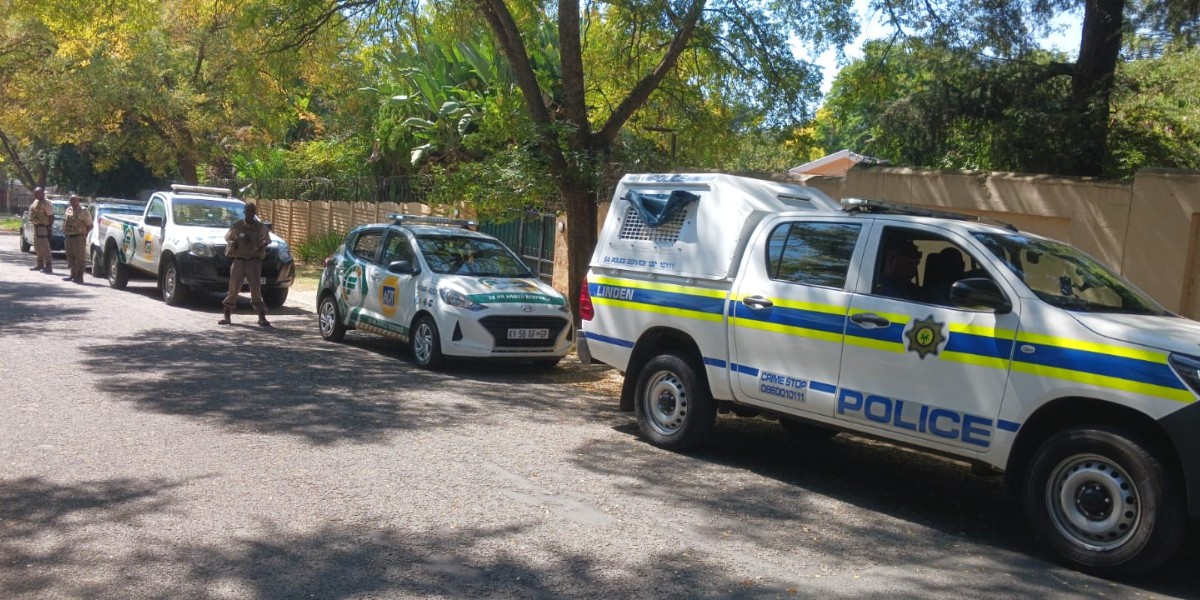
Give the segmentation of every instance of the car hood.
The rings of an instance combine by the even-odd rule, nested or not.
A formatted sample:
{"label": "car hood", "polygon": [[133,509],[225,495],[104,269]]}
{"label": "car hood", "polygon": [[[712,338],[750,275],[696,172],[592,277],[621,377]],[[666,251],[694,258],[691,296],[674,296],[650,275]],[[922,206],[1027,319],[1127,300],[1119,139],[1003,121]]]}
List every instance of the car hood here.
{"label": "car hood", "polygon": [[[180,236],[190,241],[197,241],[204,242],[211,245],[222,245],[226,244],[225,235],[229,228],[223,227],[184,226],[176,225],[174,230],[176,235]],[[272,242],[286,243],[283,238],[272,232],[269,234]]]}
{"label": "car hood", "polygon": [[458,275],[440,275],[437,286],[456,290],[466,295],[473,300],[482,304],[514,303],[535,304],[546,304],[554,306],[563,306],[566,302],[564,297],[552,287],[535,278],[482,277]]}
{"label": "car hood", "polygon": [[1097,334],[1112,339],[1173,352],[1178,352],[1200,357],[1200,323],[1185,318],[1177,317],[1113,314],[1088,314],[1072,313],[1073,317],[1083,325]]}

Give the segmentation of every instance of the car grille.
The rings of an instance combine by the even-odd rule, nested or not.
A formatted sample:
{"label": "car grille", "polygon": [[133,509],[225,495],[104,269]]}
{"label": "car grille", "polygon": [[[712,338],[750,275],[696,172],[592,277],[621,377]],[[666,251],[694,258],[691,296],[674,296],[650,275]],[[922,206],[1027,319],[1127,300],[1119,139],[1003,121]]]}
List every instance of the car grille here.
{"label": "car grille", "polygon": [[[480,322],[494,338],[494,344],[497,349],[514,348],[524,349],[539,348],[552,348],[555,344],[556,340],[568,323],[566,318],[538,316],[494,316],[482,318]],[[545,339],[508,339],[508,329],[549,329],[549,336]]]}
{"label": "car grille", "polygon": [[[277,277],[282,269],[282,264],[279,259],[279,253],[277,248],[273,247],[268,247],[262,265],[262,276],[269,278]],[[229,278],[233,260],[225,255],[226,245],[215,245],[213,249],[216,255],[214,261],[218,275],[224,278]]]}

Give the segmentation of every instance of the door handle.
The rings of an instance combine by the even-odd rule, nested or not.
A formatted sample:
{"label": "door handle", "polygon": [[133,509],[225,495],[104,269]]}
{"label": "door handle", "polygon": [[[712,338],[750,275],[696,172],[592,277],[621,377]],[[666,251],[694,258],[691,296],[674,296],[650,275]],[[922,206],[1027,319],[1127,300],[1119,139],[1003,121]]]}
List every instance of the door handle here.
{"label": "door handle", "polygon": [[891,323],[889,320],[873,313],[859,313],[850,317],[851,321],[860,326],[867,329],[873,329],[879,327],[888,327]]}
{"label": "door handle", "polygon": [[766,298],[758,295],[754,295],[752,296],[747,296],[742,299],[743,304],[752,309],[759,310],[768,309],[773,307],[773,302]]}

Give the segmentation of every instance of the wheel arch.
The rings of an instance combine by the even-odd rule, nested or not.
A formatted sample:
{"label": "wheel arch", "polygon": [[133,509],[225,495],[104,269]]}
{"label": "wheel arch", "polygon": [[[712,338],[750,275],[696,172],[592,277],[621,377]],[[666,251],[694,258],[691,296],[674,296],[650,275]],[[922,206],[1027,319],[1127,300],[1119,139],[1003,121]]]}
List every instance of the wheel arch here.
{"label": "wheel arch", "polygon": [[693,361],[700,367],[696,372],[704,386],[708,386],[707,373],[703,366],[703,357],[699,347],[691,335],[678,329],[667,327],[654,327],[644,332],[635,344],[629,359],[623,383],[619,405],[619,410],[628,412],[633,410],[636,385],[642,368],[652,357],[670,351],[676,352]]}
{"label": "wheel arch", "polygon": [[1010,498],[1020,498],[1030,462],[1037,448],[1050,437],[1066,428],[1090,425],[1103,425],[1127,432],[1149,446],[1151,450],[1171,476],[1177,479],[1182,491],[1185,484],[1180,457],[1167,433],[1155,419],[1135,409],[1108,401],[1085,397],[1064,397],[1047,403],[1034,412],[1022,425],[1008,457],[1005,473],[1005,489]]}

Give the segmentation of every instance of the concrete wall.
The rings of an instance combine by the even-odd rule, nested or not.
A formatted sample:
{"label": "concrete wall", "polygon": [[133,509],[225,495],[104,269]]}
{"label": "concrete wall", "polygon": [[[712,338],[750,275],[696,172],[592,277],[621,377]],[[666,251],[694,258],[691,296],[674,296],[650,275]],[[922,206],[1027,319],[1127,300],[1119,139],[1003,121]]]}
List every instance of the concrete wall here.
{"label": "concrete wall", "polygon": [[[1132,183],[1011,173],[923,170],[859,165],[842,177],[825,176],[807,177],[799,182],[818,188],[836,199],[860,197],[974,214],[1009,223],[1022,230],[1069,242],[1109,265],[1168,308],[1196,320],[1200,315],[1200,172],[1146,169],[1139,172]],[[555,285],[566,293],[566,236],[560,233],[556,248]],[[600,208],[602,224],[609,204],[602,203]]]}

